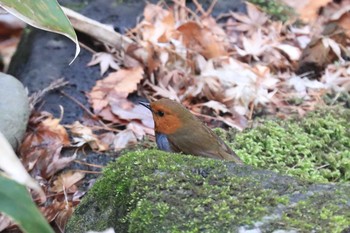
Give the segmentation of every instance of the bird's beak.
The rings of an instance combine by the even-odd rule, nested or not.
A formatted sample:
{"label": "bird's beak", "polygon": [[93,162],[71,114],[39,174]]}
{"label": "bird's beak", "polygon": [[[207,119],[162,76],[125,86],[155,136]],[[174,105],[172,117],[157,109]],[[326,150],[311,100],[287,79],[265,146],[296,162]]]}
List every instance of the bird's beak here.
{"label": "bird's beak", "polygon": [[151,111],[152,111],[149,103],[144,102],[140,102],[138,103],[145,107],[149,109]]}

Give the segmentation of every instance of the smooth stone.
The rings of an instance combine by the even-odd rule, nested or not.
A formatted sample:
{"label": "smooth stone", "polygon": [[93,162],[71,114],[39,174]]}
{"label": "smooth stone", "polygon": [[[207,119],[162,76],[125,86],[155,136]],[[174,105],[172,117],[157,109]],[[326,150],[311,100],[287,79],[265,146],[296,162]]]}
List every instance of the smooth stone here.
{"label": "smooth stone", "polygon": [[22,140],[26,130],[30,113],[28,97],[27,92],[22,83],[12,76],[4,73],[0,73],[0,132],[6,137],[13,148],[16,149],[20,144]]}

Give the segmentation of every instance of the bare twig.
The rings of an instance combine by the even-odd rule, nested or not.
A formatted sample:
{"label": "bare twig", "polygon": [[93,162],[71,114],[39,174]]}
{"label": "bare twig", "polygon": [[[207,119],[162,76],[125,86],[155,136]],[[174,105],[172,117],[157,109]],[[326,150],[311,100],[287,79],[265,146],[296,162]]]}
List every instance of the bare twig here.
{"label": "bare twig", "polygon": [[207,10],[205,14],[206,17],[210,15],[212,12],[217,2],[217,0],[213,0],[211,4]]}
{"label": "bare twig", "polygon": [[88,46],[81,42],[79,42],[79,44],[80,46],[93,54],[97,53],[97,52]]}
{"label": "bare twig", "polygon": [[41,101],[44,96],[49,92],[53,90],[58,89],[68,84],[70,82],[63,80],[65,79],[61,78],[54,81],[47,87],[40,91],[33,93],[29,98],[30,111],[32,111],[37,103]]}
{"label": "bare twig", "polygon": [[203,8],[202,5],[197,1],[199,0],[193,0],[194,5],[195,3],[196,8],[200,13],[201,15],[205,15],[206,13]]}
{"label": "bare twig", "polygon": [[106,167],[101,165],[92,164],[85,162],[77,160],[74,160],[74,162],[88,166],[99,168],[101,168]]}
{"label": "bare twig", "polygon": [[[195,12],[190,9],[185,6],[187,5],[182,5],[180,0],[173,0],[174,3],[180,8],[182,8],[193,17],[197,19],[198,19],[198,16]],[[186,19],[184,19],[178,18],[180,17],[179,15],[176,17],[174,17],[178,19],[176,20],[182,21]],[[176,11],[175,13],[177,13]]]}
{"label": "bare twig", "polygon": [[60,91],[60,93],[71,100],[84,110],[90,117],[94,119],[98,119],[98,117],[94,114],[81,103],[78,100],[71,96],[67,94],[63,91]]}
{"label": "bare twig", "polygon": [[100,174],[103,172],[101,171],[92,171],[82,170],[76,169],[78,170],[72,170],[72,171],[85,173],[92,174]]}
{"label": "bare twig", "polygon": [[96,120],[102,125],[102,129],[106,130],[107,131],[111,131],[118,132],[118,131],[112,128],[111,128],[104,123],[98,116],[93,113],[81,103],[75,98],[67,94],[63,91],[60,91],[60,93],[71,100],[84,110],[91,118]]}

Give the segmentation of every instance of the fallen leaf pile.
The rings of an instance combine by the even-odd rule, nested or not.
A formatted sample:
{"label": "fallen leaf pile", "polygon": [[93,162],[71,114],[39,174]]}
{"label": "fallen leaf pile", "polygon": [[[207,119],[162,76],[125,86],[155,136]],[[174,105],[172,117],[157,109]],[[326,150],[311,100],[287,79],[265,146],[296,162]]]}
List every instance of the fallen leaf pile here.
{"label": "fallen leaf pile", "polygon": [[[41,203],[41,211],[49,222],[54,222],[63,233],[66,222],[73,211],[73,207],[79,203],[81,197],[84,193],[78,190],[77,183],[84,178],[84,173],[77,171],[70,171],[62,172],[76,157],[76,155],[62,156],[62,148],[72,146],[67,131],[60,123],[60,119],[53,118],[51,114],[44,112],[32,114],[29,123],[28,130],[19,151],[23,164],[32,177],[40,184],[45,193],[47,199],[45,203]],[[7,221],[0,224],[0,227],[5,228],[11,225],[11,222]],[[40,200],[36,200],[40,203]]]}
{"label": "fallen leaf pile", "polygon": [[[342,22],[349,20],[347,5],[350,1],[335,3],[331,1],[323,1],[322,5],[310,2],[298,10],[303,13],[302,18],[310,22],[306,24],[270,20],[268,15],[251,3],[246,3],[247,14],[230,12],[215,19],[196,2],[198,14],[176,1],[171,9],[161,4],[146,4],[142,21],[127,34],[136,42],[127,48],[116,72],[111,73],[97,84],[88,95],[95,114],[105,120],[128,126],[130,123],[137,124],[140,136],[149,133],[149,119],[142,112],[147,114],[147,110],[140,108],[126,99],[128,95],[135,92],[142,96],[147,96],[150,101],[164,97],[176,100],[184,104],[196,115],[218,120],[232,127],[243,129],[247,126],[247,120],[252,119],[256,113],[277,114],[283,118],[294,111],[302,115],[307,111],[311,110],[318,104],[323,104],[321,96],[328,92],[349,91],[348,63],[344,58],[347,51],[347,25]],[[303,103],[297,106],[290,104],[294,99],[301,99]],[[136,137],[128,137],[131,143],[135,143]],[[322,6],[322,13],[317,13]],[[114,149],[121,148],[114,145]]]}

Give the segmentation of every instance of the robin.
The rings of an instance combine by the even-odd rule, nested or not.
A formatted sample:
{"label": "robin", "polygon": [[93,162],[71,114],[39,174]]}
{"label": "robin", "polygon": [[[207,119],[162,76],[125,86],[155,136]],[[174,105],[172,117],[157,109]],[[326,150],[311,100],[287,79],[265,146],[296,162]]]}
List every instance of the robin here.
{"label": "robin", "polygon": [[183,106],[175,101],[166,98],[150,103],[139,102],[139,103],[149,109],[152,113],[155,126],[155,133],[157,146],[161,150],[171,152],[188,154],[217,159],[222,159],[232,161],[238,164],[243,164],[242,161],[231,148],[226,145],[223,140],[216,135],[213,131],[204,124],[188,110]]}

